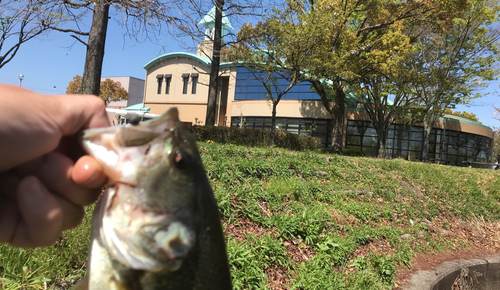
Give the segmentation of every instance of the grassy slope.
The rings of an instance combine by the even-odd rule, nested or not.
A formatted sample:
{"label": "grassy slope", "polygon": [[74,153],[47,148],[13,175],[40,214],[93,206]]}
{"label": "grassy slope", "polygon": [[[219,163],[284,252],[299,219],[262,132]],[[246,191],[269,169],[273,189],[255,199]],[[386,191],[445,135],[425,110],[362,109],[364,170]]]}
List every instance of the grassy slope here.
{"label": "grassy slope", "polygon": [[[458,236],[450,236],[447,232],[458,218],[467,221],[500,221],[500,171],[473,169],[407,162],[403,160],[383,160],[322,155],[304,152],[296,152],[279,149],[264,149],[204,143],[199,148],[220,207],[227,236],[229,254],[235,288],[244,289],[272,288],[313,289],[380,289],[392,287],[397,267],[411,266],[412,256],[417,253],[465,247],[471,242]],[[74,278],[84,273],[90,215],[88,213],[83,227],[67,232],[57,245],[48,248],[29,250],[13,249],[6,245],[0,245],[0,280],[5,288],[19,289],[24,288],[42,289],[43,279],[50,279],[49,286],[71,284]]]}

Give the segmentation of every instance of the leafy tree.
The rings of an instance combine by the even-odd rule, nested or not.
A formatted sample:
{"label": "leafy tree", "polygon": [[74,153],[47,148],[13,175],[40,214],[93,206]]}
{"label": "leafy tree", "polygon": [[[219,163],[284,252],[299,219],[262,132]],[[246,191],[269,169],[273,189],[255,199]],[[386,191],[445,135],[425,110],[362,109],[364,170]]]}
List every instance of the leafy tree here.
{"label": "leafy tree", "polygon": [[243,25],[238,34],[239,44],[233,47],[234,57],[247,68],[252,71],[255,78],[263,84],[267,91],[266,98],[272,102],[271,127],[271,147],[274,143],[276,123],[276,114],[277,106],[284,95],[288,92],[298,83],[305,79],[301,71],[306,67],[304,62],[308,61],[308,56],[315,45],[314,41],[304,41],[298,42],[293,38],[289,38],[289,33],[294,30],[293,35],[300,35],[300,39],[307,39],[308,36],[313,37],[310,30],[306,29],[307,24],[298,22],[294,14],[290,13],[286,10],[273,9],[275,15],[268,17],[264,17],[264,22],[258,22],[254,27],[251,23]]}
{"label": "leafy tree", "polygon": [[496,163],[500,164],[500,128],[496,127],[494,127],[493,130],[494,136],[492,152],[493,156],[492,157],[492,161],[493,163],[498,162]]}
{"label": "leafy tree", "polygon": [[[401,21],[408,18],[417,18],[424,15],[432,9],[429,5],[432,1],[423,2],[419,1],[396,2],[370,0],[362,1],[350,1],[328,0],[310,1],[290,0],[286,2],[288,14],[294,14],[297,25],[302,24],[305,30],[313,34],[302,33],[298,34],[298,30],[284,31],[292,41],[289,43],[295,44],[306,41],[312,41],[315,45],[311,54],[305,62],[309,65],[302,70],[302,74],[313,86],[320,97],[322,103],[332,118],[332,152],[340,154],[342,149],[346,90],[354,85],[362,82],[361,77],[375,67],[384,70],[391,66],[385,64],[405,48],[406,37],[401,36],[401,29],[394,29],[395,26],[401,25]],[[392,45],[385,45],[387,40]],[[281,18],[280,13],[274,17]]]}
{"label": "leafy tree", "polygon": [[446,108],[452,108],[457,104],[467,104],[473,98],[481,96],[480,94],[474,94],[476,89],[484,86],[490,81],[498,78],[498,71],[492,67],[498,55],[498,48],[496,43],[500,37],[499,29],[490,24],[498,20],[499,7],[496,2],[487,0],[475,0],[466,2],[466,6],[457,10],[452,15],[452,21],[434,21],[418,28],[412,53],[408,59],[408,72],[412,78],[411,86],[421,108],[424,128],[424,136],[422,160],[428,160],[429,142],[429,136],[432,128],[437,120],[443,115]]}
{"label": "leafy tree", "polygon": [[[377,133],[377,158],[386,158],[386,143],[390,126],[399,115],[405,116],[408,112],[408,107],[411,103],[410,94],[404,90],[404,86],[398,86],[397,75],[391,77],[386,75],[376,73],[363,77],[363,82],[358,90],[360,98],[374,128]],[[409,120],[413,120],[411,113]]]}
{"label": "leafy tree", "polygon": [[[100,83],[100,90],[99,97],[101,97],[105,103],[106,107],[110,102],[116,101],[127,100],[129,95],[127,91],[123,88],[120,82],[114,81],[108,78]],[[83,78],[77,74],[69,84],[66,90],[66,94],[82,94],[82,82]]]}
{"label": "leafy tree", "polygon": [[480,124],[482,124],[477,117],[476,114],[467,112],[465,111],[454,111],[448,108],[447,107],[444,111],[445,114],[450,114],[467,118],[476,122]]}

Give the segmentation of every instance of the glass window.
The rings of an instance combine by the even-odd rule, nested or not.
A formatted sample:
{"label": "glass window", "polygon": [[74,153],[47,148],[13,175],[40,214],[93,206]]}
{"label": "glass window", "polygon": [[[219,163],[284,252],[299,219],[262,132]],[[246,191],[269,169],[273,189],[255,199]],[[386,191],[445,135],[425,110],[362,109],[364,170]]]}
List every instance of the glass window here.
{"label": "glass window", "polygon": [[377,156],[377,148],[369,147],[363,147],[362,150],[366,155],[366,156],[373,157]]}
{"label": "glass window", "polygon": [[370,127],[366,129],[365,136],[377,136],[377,134],[374,128],[372,127]]}
{"label": "glass window", "polygon": [[454,165],[456,165],[456,162],[457,156],[453,155],[448,155],[446,159],[447,162],[448,160],[449,164]]}
{"label": "glass window", "polygon": [[386,142],[386,149],[392,149],[393,147],[393,143],[394,139],[388,139]]}
{"label": "glass window", "polygon": [[448,148],[448,154],[457,155],[458,153],[458,151],[456,147],[454,146],[449,145]]}
{"label": "glass window", "polygon": [[422,151],[422,143],[424,142],[420,141],[411,141],[410,144],[410,150],[421,151]]}
{"label": "glass window", "polygon": [[410,160],[421,160],[421,153],[422,155],[421,151],[410,151],[410,156]]}
{"label": "glass window", "polygon": [[192,76],[192,87],[191,94],[196,94],[197,84],[198,80],[198,76],[194,76],[193,78]]}
{"label": "glass window", "polygon": [[157,88],[157,94],[161,94],[162,88],[162,86],[163,78],[157,78],[158,85]]}
{"label": "glass window", "polygon": [[183,94],[187,94],[188,86],[189,78],[189,74],[184,74],[182,75],[183,81]]}
{"label": "glass window", "polygon": [[411,141],[412,140],[422,141],[423,139],[423,132],[411,132],[410,137]]}
{"label": "glass window", "polygon": [[348,135],[347,138],[347,144],[357,145],[361,145],[361,138],[360,136],[356,136]]}
{"label": "glass window", "polygon": [[367,137],[365,134],[365,138],[364,136],[362,143],[363,146],[376,147],[377,145],[377,137]]}
{"label": "glass window", "polygon": [[171,93],[170,92],[171,78],[167,78],[165,79],[166,85],[166,89],[165,93],[167,94]]}
{"label": "glass window", "polygon": [[358,132],[358,131],[357,127],[351,126],[347,126],[347,134],[350,135],[361,135]]}
{"label": "glass window", "polygon": [[407,140],[403,140],[401,144],[402,149],[404,150],[408,150],[408,142]]}

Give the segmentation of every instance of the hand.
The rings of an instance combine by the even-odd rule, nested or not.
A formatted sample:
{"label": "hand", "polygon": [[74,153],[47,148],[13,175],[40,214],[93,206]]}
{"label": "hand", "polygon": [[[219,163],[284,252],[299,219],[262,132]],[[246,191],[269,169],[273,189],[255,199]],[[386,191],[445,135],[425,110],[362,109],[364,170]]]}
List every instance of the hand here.
{"label": "hand", "polygon": [[47,246],[53,244],[60,236],[62,231],[77,226],[84,216],[84,206],[92,203],[98,198],[101,186],[107,181],[101,167],[94,158],[84,154],[76,139],[76,133],[83,129],[109,126],[104,104],[99,97],[87,95],[42,95],[16,86],[0,84],[0,106],[3,110],[0,114],[0,243],[7,243],[19,247]]}

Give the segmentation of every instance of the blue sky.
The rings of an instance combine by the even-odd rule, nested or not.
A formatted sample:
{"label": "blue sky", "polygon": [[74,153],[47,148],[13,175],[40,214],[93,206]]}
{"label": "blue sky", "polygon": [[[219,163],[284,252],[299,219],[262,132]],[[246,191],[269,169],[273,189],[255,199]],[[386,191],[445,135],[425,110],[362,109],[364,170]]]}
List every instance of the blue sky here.
{"label": "blue sky", "polygon": [[[19,75],[24,74],[22,86],[41,93],[64,94],[69,81],[77,74],[82,75],[86,51],[84,46],[72,38],[67,34],[54,31],[43,35],[24,44],[12,61],[0,69],[0,82],[19,85]],[[130,76],[144,79],[146,71],[142,68],[146,63],[158,56],[166,53],[186,50],[177,39],[167,36],[162,36],[161,45],[148,42],[138,43],[123,36],[124,31],[114,20],[109,21],[102,75],[104,77]],[[483,124],[492,127],[500,127],[500,121],[494,119],[492,104],[500,108],[500,99],[498,95],[500,80],[490,84],[489,88],[481,92],[492,92],[488,96],[475,100],[469,107],[459,106],[455,109],[475,113]],[[234,28],[233,33],[237,32],[241,24],[230,19]],[[194,42],[191,46],[195,48]]]}

